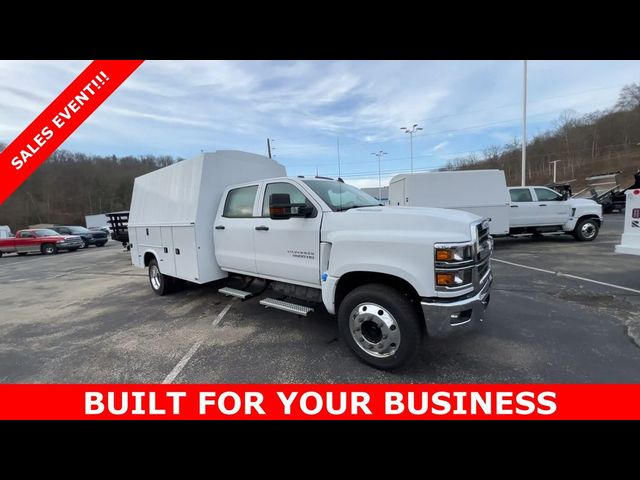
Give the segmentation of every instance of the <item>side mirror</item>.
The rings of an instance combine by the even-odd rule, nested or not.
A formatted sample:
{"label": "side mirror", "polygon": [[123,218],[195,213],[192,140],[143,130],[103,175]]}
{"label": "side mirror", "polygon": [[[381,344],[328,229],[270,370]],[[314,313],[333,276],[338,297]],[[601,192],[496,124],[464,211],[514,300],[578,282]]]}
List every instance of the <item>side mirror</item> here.
{"label": "side mirror", "polygon": [[272,220],[281,220],[288,219],[292,217],[306,217],[309,212],[309,207],[305,204],[293,204],[291,203],[289,194],[272,194],[269,198],[269,215]]}

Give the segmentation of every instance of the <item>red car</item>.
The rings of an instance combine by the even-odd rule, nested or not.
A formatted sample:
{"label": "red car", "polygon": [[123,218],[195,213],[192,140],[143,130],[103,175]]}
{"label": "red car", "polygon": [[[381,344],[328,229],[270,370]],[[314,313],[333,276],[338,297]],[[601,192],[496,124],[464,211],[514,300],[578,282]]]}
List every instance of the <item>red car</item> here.
{"label": "red car", "polygon": [[73,235],[62,235],[50,229],[27,229],[18,231],[14,238],[0,239],[0,257],[5,253],[16,253],[19,255],[25,255],[29,253],[55,254],[60,250],[65,250],[74,251],[82,247],[83,243],[81,237]]}

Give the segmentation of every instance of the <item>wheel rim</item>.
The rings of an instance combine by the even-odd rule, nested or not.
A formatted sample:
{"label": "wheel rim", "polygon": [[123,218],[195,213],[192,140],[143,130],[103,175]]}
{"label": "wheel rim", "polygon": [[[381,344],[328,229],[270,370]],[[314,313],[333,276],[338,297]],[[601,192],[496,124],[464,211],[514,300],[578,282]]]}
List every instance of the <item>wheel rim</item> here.
{"label": "wheel rim", "polygon": [[349,319],[349,326],[352,337],[359,348],[372,357],[381,358],[385,358],[395,354],[400,345],[401,337],[400,329],[398,323],[388,310],[378,304],[372,303],[362,303],[357,306],[351,311]]}
{"label": "wheel rim", "polygon": [[596,233],[596,229],[595,225],[591,222],[586,222],[581,228],[581,232],[584,238],[585,238],[589,239],[594,237]]}
{"label": "wheel rim", "polygon": [[53,247],[49,246],[47,246],[46,248],[45,246],[45,250],[44,248],[46,254],[50,254],[53,253]]}
{"label": "wheel rim", "polygon": [[150,278],[152,286],[155,290],[159,290],[161,285],[161,275],[159,270],[157,266],[152,266],[150,270]]}

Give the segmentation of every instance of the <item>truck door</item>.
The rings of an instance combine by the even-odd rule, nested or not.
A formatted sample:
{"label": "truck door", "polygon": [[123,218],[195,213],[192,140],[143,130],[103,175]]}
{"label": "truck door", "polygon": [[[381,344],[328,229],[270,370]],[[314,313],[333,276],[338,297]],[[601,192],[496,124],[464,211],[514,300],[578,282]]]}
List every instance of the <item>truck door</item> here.
{"label": "truck door", "polygon": [[[307,198],[303,192],[293,183],[281,181],[267,184],[262,197],[262,217],[257,219],[254,234],[257,274],[289,281],[294,281],[317,285],[320,283],[319,260],[320,231],[321,217],[320,208]],[[307,217],[294,217],[286,219],[272,220],[269,216],[269,199],[272,194],[288,194],[292,203],[306,203],[313,212]]]}
{"label": "truck door", "polygon": [[510,227],[525,226],[531,226],[540,224],[537,215],[539,214],[537,205],[533,200],[531,189],[527,187],[520,188],[513,188],[509,189],[511,199],[510,212]]}
{"label": "truck door", "polygon": [[28,231],[21,231],[15,240],[16,251],[21,253],[32,252],[40,252],[40,245],[34,232]]}
{"label": "truck door", "polygon": [[258,185],[249,185],[230,190],[226,197],[222,215],[214,222],[214,244],[216,260],[222,269],[250,273],[256,273],[254,241],[254,228],[258,219],[253,216],[255,202],[257,197]]}
{"label": "truck door", "polygon": [[571,208],[563,197],[551,189],[545,188],[534,188],[536,199],[535,203],[538,208],[538,217],[541,224],[550,225],[563,225],[569,220]]}

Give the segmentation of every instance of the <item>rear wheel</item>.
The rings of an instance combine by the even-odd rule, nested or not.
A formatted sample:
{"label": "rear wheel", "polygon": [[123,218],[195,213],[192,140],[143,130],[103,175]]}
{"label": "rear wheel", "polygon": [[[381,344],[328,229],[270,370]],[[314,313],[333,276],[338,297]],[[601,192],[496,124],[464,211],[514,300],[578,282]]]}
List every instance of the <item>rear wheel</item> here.
{"label": "rear wheel", "polygon": [[371,366],[381,369],[393,369],[401,367],[412,359],[422,343],[423,331],[418,313],[408,298],[393,288],[380,284],[369,284],[356,288],[345,297],[340,306],[338,315],[339,327],[343,339],[360,359]]}
{"label": "rear wheel", "polygon": [[149,264],[149,279],[151,286],[153,290],[157,295],[162,296],[167,294],[171,292],[174,286],[175,282],[173,277],[168,276],[161,273],[157,260],[153,259]]}
{"label": "rear wheel", "polygon": [[57,246],[53,244],[43,244],[41,248],[41,252],[46,255],[50,255],[55,254],[58,252]]}
{"label": "rear wheel", "polygon": [[577,240],[582,241],[592,241],[598,236],[600,225],[597,220],[592,218],[588,218],[579,221],[574,230],[573,235]]}

